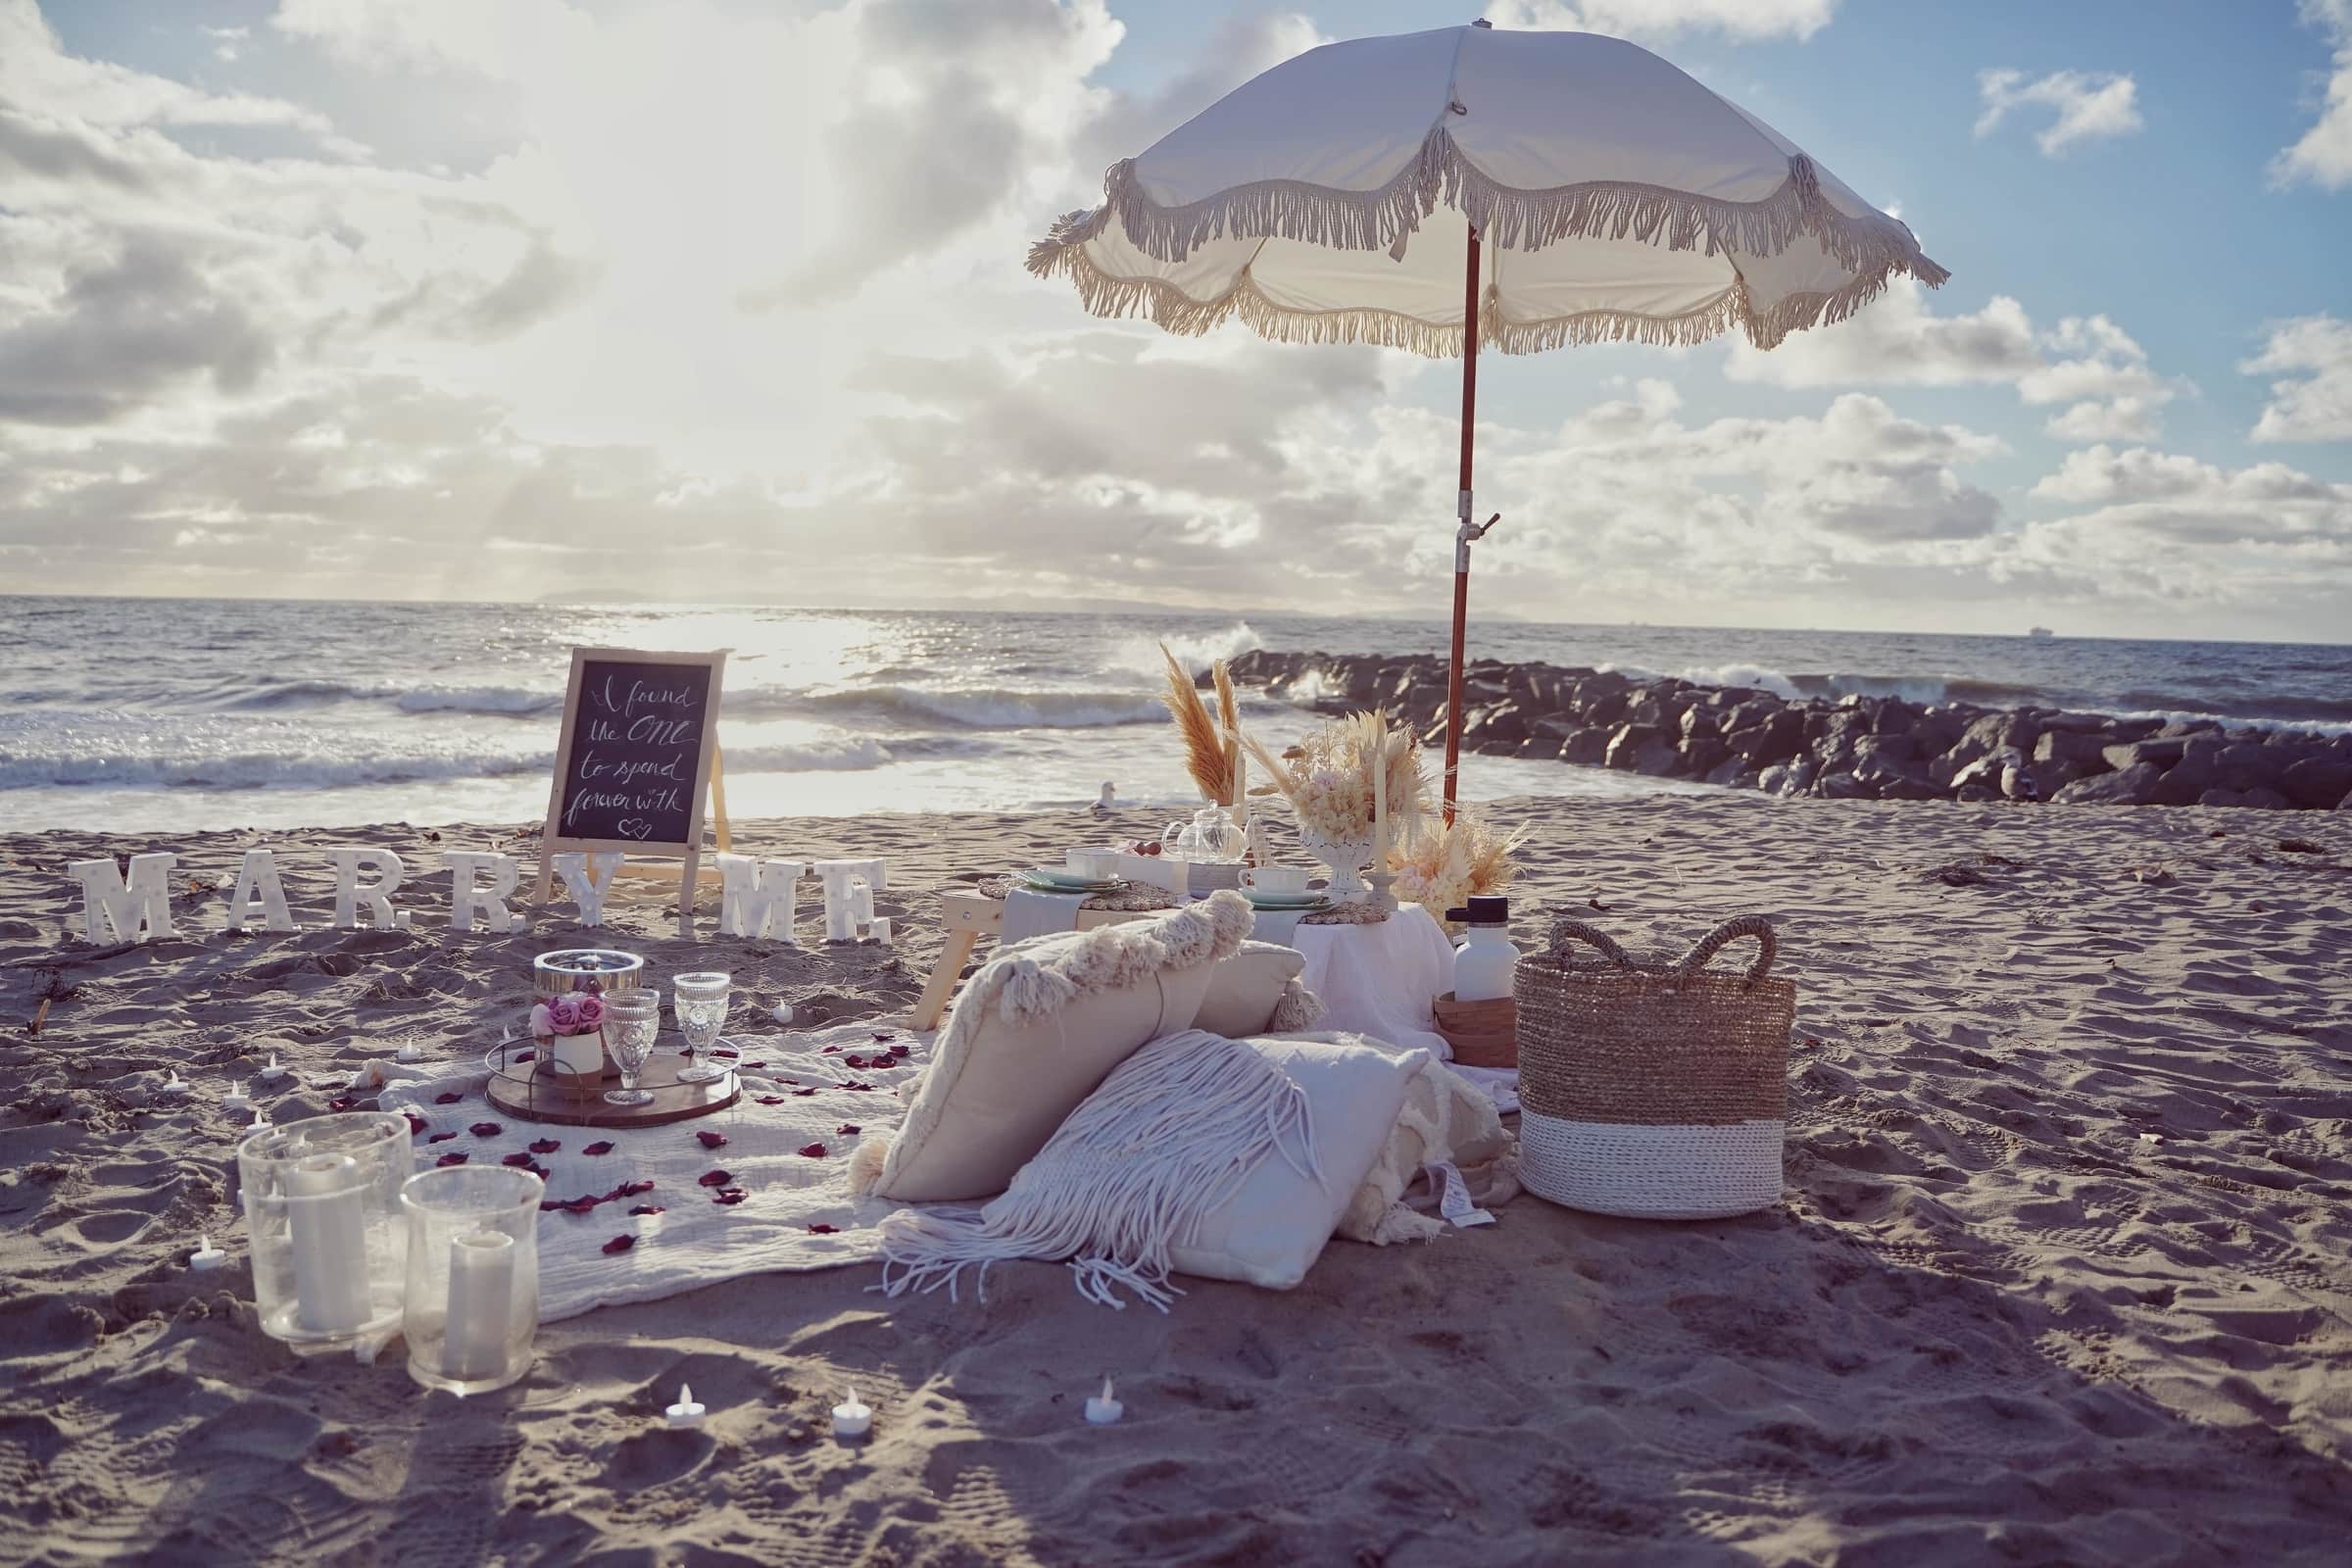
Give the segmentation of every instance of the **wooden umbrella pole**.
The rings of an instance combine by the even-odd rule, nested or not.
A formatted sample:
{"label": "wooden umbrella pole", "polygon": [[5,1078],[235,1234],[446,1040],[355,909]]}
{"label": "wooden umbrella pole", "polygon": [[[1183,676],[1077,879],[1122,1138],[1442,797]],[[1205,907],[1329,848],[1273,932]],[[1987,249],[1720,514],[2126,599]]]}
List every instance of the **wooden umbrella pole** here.
{"label": "wooden umbrella pole", "polygon": [[1463,722],[1465,636],[1470,545],[1487,530],[1472,523],[1475,400],[1482,274],[1480,238],[1475,226],[1468,229],[1457,513],[1458,524],[1454,564],[1453,608],[1447,700],[1446,766],[1443,781],[1443,818],[1448,826],[1454,820],[1457,795],[1459,749]]}

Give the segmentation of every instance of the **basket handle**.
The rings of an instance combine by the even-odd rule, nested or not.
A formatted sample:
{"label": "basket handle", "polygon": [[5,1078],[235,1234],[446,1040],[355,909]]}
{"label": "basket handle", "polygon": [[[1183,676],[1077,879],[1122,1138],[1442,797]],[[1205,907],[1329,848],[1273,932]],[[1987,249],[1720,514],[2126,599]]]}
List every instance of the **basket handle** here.
{"label": "basket handle", "polygon": [[1770,921],[1758,913],[1730,918],[1697,943],[1677,964],[1673,972],[1677,984],[1686,982],[1705,967],[1716,953],[1728,944],[1745,937],[1754,937],[1761,951],[1743,979],[1750,987],[1766,978],[1777,952],[1777,941]]}
{"label": "basket handle", "polygon": [[1634,961],[1614,940],[1605,933],[1586,922],[1571,918],[1564,918],[1555,922],[1552,931],[1552,956],[1565,961],[1569,956],[1567,950],[1577,940],[1595,948],[1613,966],[1629,970],[1636,967]]}

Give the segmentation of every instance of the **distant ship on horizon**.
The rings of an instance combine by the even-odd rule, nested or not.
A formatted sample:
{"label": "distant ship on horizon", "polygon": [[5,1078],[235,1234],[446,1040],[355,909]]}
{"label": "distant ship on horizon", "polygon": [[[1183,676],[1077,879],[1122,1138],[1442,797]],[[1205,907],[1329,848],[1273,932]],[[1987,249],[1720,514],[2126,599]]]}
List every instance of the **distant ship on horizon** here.
{"label": "distant ship on horizon", "polygon": [[2048,640],[2054,637],[2053,631],[2049,628],[2041,626],[2034,626],[2030,628],[2029,633],[2030,638],[2036,640]]}

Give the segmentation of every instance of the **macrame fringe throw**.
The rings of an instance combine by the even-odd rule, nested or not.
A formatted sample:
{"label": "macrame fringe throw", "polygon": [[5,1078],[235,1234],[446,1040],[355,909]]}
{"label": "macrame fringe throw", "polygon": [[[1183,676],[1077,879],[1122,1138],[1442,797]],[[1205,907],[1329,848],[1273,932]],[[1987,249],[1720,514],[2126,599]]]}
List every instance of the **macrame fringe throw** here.
{"label": "macrame fringe throw", "polygon": [[1706,254],[1775,255],[1807,236],[1856,276],[1837,292],[1793,295],[1757,314],[1738,284],[1691,311],[1666,317],[1604,311],[1517,322],[1501,319],[1491,295],[1479,325],[1481,345],[1508,354],[1534,353],[1573,344],[1627,341],[1662,346],[1693,346],[1740,324],[1759,349],[1773,348],[1791,330],[1841,319],[1877,296],[1896,271],[1937,287],[1950,273],[1923,255],[1906,224],[1881,216],[1847,217],[1824,198],[1810,158],[1792,155],[1784,186],[1763,200],[1744,204],[1642,184],[1598,180],[1535,191],[1500,185],[1469,162],[1442,123],[1425,140],[1417,157],[1384,186],[1353,192],[1278,179],[1239,186],[1199,203],[1167,209],[1151,201],[1128,159],[1109,169],[1102,205],[1063,216],[1030,251],[1027,268],[1041,277],[1067,275],[1089,314],[1106,318],[1143,317],[1176,335],[1199,335],[1237,316],[1262,337],[1290,343],[1367,343],[1444,359],[1462,354],[1463,330],[1382,310],[1291,311],[1266,300],[1245,270],[1226,294],[1200,301],[1157,276],[1120,277],[1104,271],[1083,247],[1116,220],[1125,237],[1154,260],[1177,263],[1212,239],[1279,237],[1337,250],[1386,250],[1396,259],[1440,201],[1465,215],[1491,245],[1530,252],[1577,238],[1631,239]]}
{"label": "macrame fringe throw", "polygon": [[962,1271],[976,1266],[976,1295],[984,1301],[986,1270],[998,1260],[1067,1259],[1078,1293],[1089,1301],[1124,1310],[1121,1288],[1163,1312],[1181,1292],[1169,1283],[1171,1249],[1190,1238],[1202,1218],[1231,1200],[1243,1182],[1266,1158],[1277,1157],[1329,1191],[1317,1160],[1308,1098],[1287,1075],[1249,1046],[1196,1029],[1151,1042],[1120,1066],[1068,1119],[1002,1196],[975,1211],[903,1209],[881,1221],[885,1295],[947,1290],[956,1301]]}

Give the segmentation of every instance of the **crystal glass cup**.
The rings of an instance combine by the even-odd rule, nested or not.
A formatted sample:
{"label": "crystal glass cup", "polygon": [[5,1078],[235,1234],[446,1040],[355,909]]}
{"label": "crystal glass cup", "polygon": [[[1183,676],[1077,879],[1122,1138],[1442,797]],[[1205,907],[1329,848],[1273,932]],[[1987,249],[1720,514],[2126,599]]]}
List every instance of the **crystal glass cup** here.
{"label": "crystal glass cup", "polygon": [[700,1058],[717,1045],[729,1005],[731,976],[724,972],[697,972],[677,975],[672,979],[672,1011],[684,1041],[684,1054],[690,1059],[675,1075],[683,1083],[712,1082],[725,1077],[729,1069]]}
{"label": "crystal glass cup", "polygon": [[399,1195],[407,1222],[406,1284],[402,1325],[412,1376],[420,1384],[465,1396],[501,1388],[520,1378],[530,1367],[539,1308],[536,1241],[544,1182],[531,1171],[500,1166],[460,1166],[425,1170],[409,1178]]}
{"label": "crystal glass cup", "polygon": [[633,990],[609,994],[604,998],[605,1019],[603,1029],[606,1045],[619,1072],[623,1088],[605,1093],[605,1102],[618,1105],[641,1105],[653,1102],[654,1094],[639,1087],[639,1080],[659,1033],[661,991],[643,986]]}

